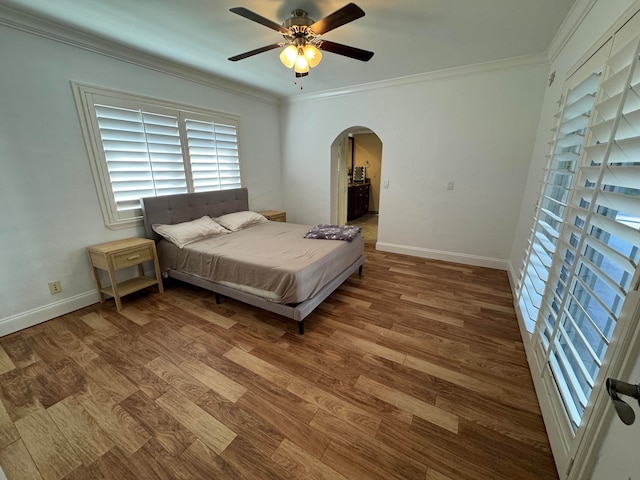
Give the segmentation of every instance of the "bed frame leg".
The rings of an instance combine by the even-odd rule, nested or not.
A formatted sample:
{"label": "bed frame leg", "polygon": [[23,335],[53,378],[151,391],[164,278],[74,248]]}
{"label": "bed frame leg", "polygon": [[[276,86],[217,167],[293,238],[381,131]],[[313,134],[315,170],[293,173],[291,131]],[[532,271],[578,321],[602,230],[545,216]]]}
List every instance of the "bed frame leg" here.
{"label": "bed frame leg", "polygon": [[304,320],[302,320],[298,322],[298,331],[300,335],[303,335],[304,333]]}
{"label": "bed frame leg", "polygon": [[220,304],[221,302],[219,293],[214,292],[216,304]]}
{"label": "bed frame leg", "polygon": [[359,274],[359,276],[362,276],[363,266],[364,265],[360,265],[358,270]]}

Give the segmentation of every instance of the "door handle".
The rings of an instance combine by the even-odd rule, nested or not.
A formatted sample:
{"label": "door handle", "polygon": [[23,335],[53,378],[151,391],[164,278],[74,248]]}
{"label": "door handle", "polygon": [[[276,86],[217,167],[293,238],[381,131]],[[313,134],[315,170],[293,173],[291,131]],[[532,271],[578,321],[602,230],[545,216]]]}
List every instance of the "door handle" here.
{"label": "door handle", "polygon": [[606,389],[614,405],[616,411],[621,421],[627,425],[633,424],[635,420],[635,414],[633,408],[619,397],[618,393],[634,398],[640,402],[640,385],[636,385],[610,378],[606,378]]}

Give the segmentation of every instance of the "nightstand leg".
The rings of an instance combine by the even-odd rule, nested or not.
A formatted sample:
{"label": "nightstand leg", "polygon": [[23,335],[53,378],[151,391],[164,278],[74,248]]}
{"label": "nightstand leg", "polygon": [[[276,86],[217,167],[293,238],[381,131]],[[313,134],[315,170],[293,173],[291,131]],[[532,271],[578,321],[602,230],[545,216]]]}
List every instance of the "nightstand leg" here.
{"label": "nightstand leg", "polygon": [[155,244],[151,247],[153,248],[154,258],[154,268],[158,285],[159,293],[164,293],[162,278],[159,266],[158,258],[156,249]]}
{"label": "nightstand leg", "polygon": [[97,286],[98,286],[100,301],[103,304],[105,300],[104,295],[102,291],[102,287],[99,275],[98,269],[94,267],[93,270],[94,277],[96,281]]}
{"label": "nightstand leg", "polygon": [[109,269],[109,278],[113,292],[117,311],[121,311],[122,307],[118,287],[115,276],[115,272],[110,271]]}

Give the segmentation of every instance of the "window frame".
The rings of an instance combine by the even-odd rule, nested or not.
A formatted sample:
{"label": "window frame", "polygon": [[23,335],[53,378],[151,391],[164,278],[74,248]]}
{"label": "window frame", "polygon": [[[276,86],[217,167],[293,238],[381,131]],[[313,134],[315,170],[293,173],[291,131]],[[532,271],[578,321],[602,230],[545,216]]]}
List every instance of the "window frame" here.
{"label": "window frame", "polygon": [[194,192],[194,184],[185,123],[186,119],[204,120],[234,126],[236,131],[240,185],[244,185],[244,178],[240,148],[240,117],[232,114],[116,90],[84,84],[72,81],[71,84],[94,181],[105,225],[109,228],[116,230],[138,226],[143,224],[141,211],[134,210],[132,214],[118,211],[101,136],[95,108],[96,103],[116,108],[139,109],[157,114],[174,116],[178,122],[179,135],[187,192]]}

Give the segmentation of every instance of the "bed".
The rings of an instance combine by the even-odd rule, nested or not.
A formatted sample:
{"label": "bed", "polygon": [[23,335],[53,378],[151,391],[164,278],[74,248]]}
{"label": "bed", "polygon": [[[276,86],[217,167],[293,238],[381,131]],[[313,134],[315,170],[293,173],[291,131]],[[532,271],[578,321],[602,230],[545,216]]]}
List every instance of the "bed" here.
{"label": "bed", "polygon": [[[207,289],[215,294],[216,302],[220,304],[220,294],[297,321],[299,334],[304,334],[304,319],[351,275],[357,270],[361,274],[364,261],[362,234],[351,241],[322,240],[303,238],[311,226],[269,221],[249,211],[247,188],[152,197],[141,199],[146,237],[156,241],[160,266],[163,275]],[[227,218],[251,218],[257,221],[243,225],[236,231],[209,236],[180,247],[164,238],[154,230],[153,225],[171,226],[199,220],[204,216],[214,219]]]}

